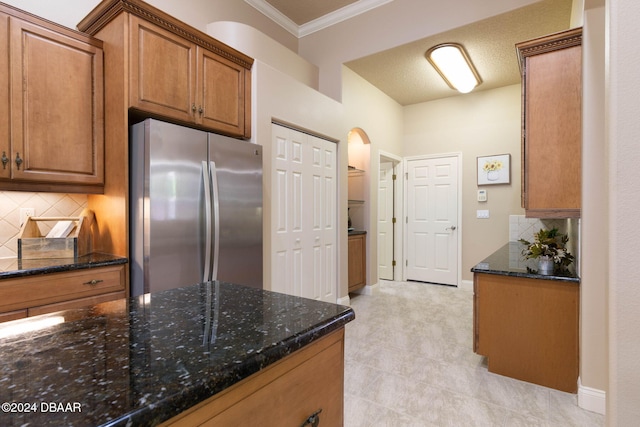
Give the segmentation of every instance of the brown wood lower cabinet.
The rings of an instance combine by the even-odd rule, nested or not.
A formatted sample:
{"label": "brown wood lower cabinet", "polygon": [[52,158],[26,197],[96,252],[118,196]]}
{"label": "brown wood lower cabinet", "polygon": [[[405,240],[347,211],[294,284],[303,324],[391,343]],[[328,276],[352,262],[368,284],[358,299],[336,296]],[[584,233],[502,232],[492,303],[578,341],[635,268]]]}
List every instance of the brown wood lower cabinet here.
{"label": "brown wood lower cabinet", "polygon": [[578,331],[579,319],[579,283],[525,278],[498,275],[474,273],[474,351],[487,357],[488,371],[571,393],[576,393],[579,363]]}
{"label": "brown wood lower cabinet", "polygon": [[319,426],[343,426],[344,360],[344,329],[340,329],[281,360],[166,422],[161,426],[214,426],[218,427],[235,426],[301,426],[307,419],[318,411]]}
{"label": "brown wood lower cabinet", "polygon": [[0,280],[0,294],[2,298],[0,302],[0,321],[5,321],[57,311],[82,307],[125,297],[125,265],[115,265],[94,268]]}
{"label": "brown wood lower cabinet", "polygon": [[348,291],[351,292],[366,286],[366,234],[348,235]]}

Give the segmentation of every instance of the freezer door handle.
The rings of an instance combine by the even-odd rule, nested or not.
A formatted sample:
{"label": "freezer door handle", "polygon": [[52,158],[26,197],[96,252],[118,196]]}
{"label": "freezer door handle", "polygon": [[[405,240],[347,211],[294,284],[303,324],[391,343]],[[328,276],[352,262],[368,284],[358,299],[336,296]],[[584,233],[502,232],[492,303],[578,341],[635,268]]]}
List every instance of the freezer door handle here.
{"label": "freezer door handle", "polygon": [[213,265],[211,277],[211,280],[217,280],[217,276],[219,260],[220,228],[219,205],[219,193],[217,177],[217,171],[215,162],[210,161],[210,171],[213,201],[212,207],[213,209]]}
{"label": "freezer door handle", "polygon": [[202,173],[205,197],[205,225],[206,229],[205,236],[205,258],[203,278],[203,282],[211,281],[211,248],[212,244],[211,221],[212,211],[210,178],[209,177],[209,169],[206,161],[202,161]]}

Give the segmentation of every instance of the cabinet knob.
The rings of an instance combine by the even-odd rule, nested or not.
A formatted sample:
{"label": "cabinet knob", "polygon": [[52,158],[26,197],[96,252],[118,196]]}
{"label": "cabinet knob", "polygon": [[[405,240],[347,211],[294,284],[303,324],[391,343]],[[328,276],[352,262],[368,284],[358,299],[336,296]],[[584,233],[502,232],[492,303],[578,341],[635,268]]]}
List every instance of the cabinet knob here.
{"label": "cabinet knob", "polygon": [[2,165],[4,170],[5,168],[6,170],[6,166],[9,161],[9,159],[6,155],[6,153],[7,152],[3,151],[1,159]]}
{"label": "cabinet knob", "polygon": [[317,427],[319,424],[320,420],[319,415],[322,411],[322,408],[321,408],[315,412],[307,418],[303,424],[300,426],[303,427],[309,425],[313,427]]}
{"label": "cabinet knob", "polygon": [[23,162],[23,160],[24,159],[20,158],[19,153],[16,153],[16,157],[15,161],[17,168],[17,170],[20,170],[20,166]]}
{"label": "cabinet knob", "polygon": [[93,286],[104,281],[105,280],[94,279],[89,281],[82,284],[87,285]]}
{"label": "cabinet knob", "polygon": [[199,107],[198,111],[201,116],[202,116],[204,111],[202,107],[203,106],[199,106]]}
{"label": "cabinet knob", "polygon": [[194,113],[196,112],[196,108],[195,104],[196,103],[192,104],[192,112]]}

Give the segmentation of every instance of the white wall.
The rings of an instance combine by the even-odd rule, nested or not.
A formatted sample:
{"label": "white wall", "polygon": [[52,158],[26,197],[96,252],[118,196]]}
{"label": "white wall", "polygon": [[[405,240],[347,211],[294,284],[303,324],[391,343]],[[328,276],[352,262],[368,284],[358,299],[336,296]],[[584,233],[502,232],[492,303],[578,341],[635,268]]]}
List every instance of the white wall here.
{"label": "white wall", "polygon": [[[640,73],[640,50],[637,45],[640,34],[640,3],[636,0],[608,0],[606,8],[608,22],[606,72],[607,88],[605,97],[606,107],[609,172],[609,232],[608,236],[609,276],[609,378],[607,413],[607,424],[611,426],[628,426],[637,425],[640,418],[640,407],[638,400],[640,389],[640,272],[638,266],[638,255],[640,251],[640,228],[637,214],[640,209],[640,123],[637,116],[640,109],[640,85],[637,80]],[[603,238],[603,246],[607,243],[606,234]]]}
{"label": "white wall", "polygon": [[[608,180],[607,147],[605,143],[605,109],[604,104],[605,82],[605,15],[604,6],[596,9],[585,11],[583,34],[583,131],[582,173],[581,264],[581,277],[580,382],[579,399],[581,406],[601,413],[605,413],[605,392],[607,388],[608,373],[607,324],[607,286],[608,260],[602,250],[603,236],[607,235],[608,213],[607,206],[605,202],[608,198]],[[592,389],[590,393],[585,393],[584,386]],[[593,389],[598,391],[594,396]]]}
{"label": "white wall", "polygon": [[[478,92],[410,106],[404,107],[404,147],[403,156],[410,156],[459,152],[463,152],[462,177],[462,223],[460,228],[462,233],[462,280],[472,280],[471,268],[509,241],[509,215],[524,214],[520,201],[521,187],[521,86],[518,84],[497,89]],[[487,190],[488,202],[477,202],[477,156],[511,154],[511,183],[507,185],[482,186]],[[490,210],[490,219],[476,219],[477,209]]]}
{"label": "white wall", "polygon": [[403,116],[402,107],[392,99],[348,68],[343,67],[342,71],[343,87],[342,97],[344,108],[344,124],[349,129],[360,128],[366,135],[369,141],[368,151],[370,156],[367,166],[366,175],[368,179],[368,197],[365,204],[363,224],[367,231],[367,285],[374,285],[378,284],[377,257],[377,214],[379,170],[379,154],[381,150],[397,156],[402,156],[402,140]]}

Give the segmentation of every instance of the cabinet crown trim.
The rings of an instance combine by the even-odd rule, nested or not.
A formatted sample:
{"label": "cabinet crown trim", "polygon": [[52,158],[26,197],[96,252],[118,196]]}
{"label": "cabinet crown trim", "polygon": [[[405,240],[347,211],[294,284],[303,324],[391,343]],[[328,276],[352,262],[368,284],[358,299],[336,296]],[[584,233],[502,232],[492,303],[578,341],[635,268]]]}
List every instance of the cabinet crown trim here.
{"label": "cabinet crown trim", "polygon": [[217,40],[160,10],[140,0],[104,0],[93,9],[77,26],[79,30],[92,35],[96,34],[107,24],[123,12],[130,13],[155,24],[220,56],[249,70],[251,69],[254,59]]}
{"label": "cabinet crown trim", "polygon": [[516,48],[518,56],[521,71],[525,70],[525,61],[527,57],[546,53],[574,46],[579,46],[582,42],[582,27],[578,27],[570,30],[552,34],[523,42],[516,44]]}

